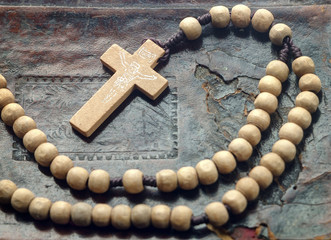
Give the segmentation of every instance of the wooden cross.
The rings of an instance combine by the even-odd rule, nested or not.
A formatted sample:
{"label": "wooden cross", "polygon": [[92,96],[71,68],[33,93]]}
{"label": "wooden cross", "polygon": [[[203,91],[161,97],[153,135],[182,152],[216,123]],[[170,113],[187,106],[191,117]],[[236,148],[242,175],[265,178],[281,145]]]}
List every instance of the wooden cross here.
{"label": "wooden cross", "polygon": [[157,65],[157,60],[164,55],[164,50],[149,39],[132,55],[130,54],[116,44],[112,45],[100,58],[103,64],[115,72],[111,78],[96,92],[70,120],[72,127],[85,136],[89,137],[132,92],[136,88],[153,100],[154,100],[165,90],[168,85],[168,81],[152,69]]}

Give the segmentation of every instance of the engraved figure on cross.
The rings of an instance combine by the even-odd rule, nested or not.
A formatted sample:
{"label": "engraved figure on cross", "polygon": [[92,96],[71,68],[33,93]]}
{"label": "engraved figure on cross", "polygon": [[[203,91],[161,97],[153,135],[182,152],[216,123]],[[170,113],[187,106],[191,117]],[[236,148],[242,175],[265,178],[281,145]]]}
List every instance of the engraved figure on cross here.
{"label": "engraved figure on cross", "polygon": [[166,88],[168,85],[168,81],[152,69],[158,64],[157,60],[164,55],[164,50],[159,46],[150,40],[148,40],[132,55],[114,43],[101,57],[101,60],[104,65],[114,72],[113,76],[94,94],[88,102],[86,102],[70,120],[72,127],[88,138],[109,116],[136,88],[148,97],[153,100],[157,98]]}

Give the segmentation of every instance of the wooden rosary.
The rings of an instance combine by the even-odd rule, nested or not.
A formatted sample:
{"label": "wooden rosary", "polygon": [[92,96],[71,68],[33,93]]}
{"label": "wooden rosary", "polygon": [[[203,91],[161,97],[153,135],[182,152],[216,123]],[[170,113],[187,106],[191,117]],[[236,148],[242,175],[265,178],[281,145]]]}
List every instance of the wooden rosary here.
{"label": "wooden rosary", "polygon": [[[101,104],[97,105],[98,110],[90,116],[86,116],[85,108],[89,108],[88,103],[71,120],[72,127],[88,137],[136,87],[154,100],[167,86],[167,81],[152,69],[159,62],[167,62],[173,49],[184,41],[198,39],[203,31],[201,25],[211,24],[217,28],[226,28],[231,21],[236,28],[245,28],[252,24],[253,29],[259,32],[269,32],[269,38],[274,45],[281,46],[278,59],[270,62],[266,68],[266,75],[259,80],[258,88],[260,92],[254,102],[255,109],[248,114],[247,123],[239,130],[238,137],[231,141],[227,150],[218,151],[211,159],[202,160],[195,166],[182,167],[176,172],[169,169],[160,170],[155,176],[146,176],[138,169],[127,170],[122,177],[112,178],[105,170],[94,170],[90,173],[82,167],[77,167],[69,157],[59,154],[57,148],[47,141],[45,133],[38,129],[34,120],[26,115],[23,108],[15,102],[15,97],[7,88],[7,83],[4,77],[0,74],[0,105],[2,122],[12,127],[16,136],[23,139],[23,144],[28,151],[34,154],[35,159],[41,166],[48,167],[55,178],[66,180],[71,189],[82,190],[87,188],[92,192],[100,194],[107,192],[110,187],[123,187],[129,194],[140,194],[146,186],[156,187],[163,192],[171,192],[179,188],[186,190],[193,190],[199,185],[210,185],[216,182],[220,174],[230,174],[236,167],[237,162],[247,161],[252,154],[253,148],[261,141],[261,132],[266,130],[270,124],[270,114],[276,111],[278,104],[278,97],[282,90],[282,84],[289,76],[288,59],[293,56],[292,69],[299,79],[300,94],[296,97],[295,107],[288,112],[288,121],[279,130],[279,140],[275,142],[270,153],[265,154],[260,161],[260,165],[251,169],[247,176],[237,181],[235,189],[226,192],[220,201],[209,203],[201,215],[193,216],[192,210],[186,206],[177,206],[172,209],[165,205],[148,206],[142,203],[132,208],[124,204],[112,207],[107,204],[97,204],[93,207],[86,203],[80,202],[73,205],[63,201],[51,202],[48,198],[37,197],[27,188],[19,188],[10,180],[0,180],[0,204],[10,204],[17,211],[23,213],[28,212],[36,220],[45,220],[49,218],[56,224],[67,224],[71,221],[74,225],[82,227],[88,226],[92,223],[98,227],[112,226],[117,229],[124,230],[133,226],[140,229],[151,226],[162,229],[170,227],[178,231],[185,231],[196,225],[209,223],[216,227],[224,225],[232,214],[240,214],[245,210],[248,202],[256,199],[260,191],[267,188],[272,182],[274,177],[278,177],[283,173],[286,163],[291,162],[296,156],[296,146],[303,139],[303,130],[310,126],[312,119],[311,114],[315,112],[319,104],[317,94],[321,88],[321,80],[314,74],[315,66],[311,58],[302,55],[300,49],[293,44],[291,28],[282,23],[274,24],[274,17],[267,9],[259,9],[253,15],[248,7],[240,4],[233,7],[231,12],[224,6],[212,7],[208,13],[197,18],[187,17],[180,22],[180,31],[163,43],[157,40],[147,40],[141,48],[132,56],[114,44],[100,59],[115,72],[121,66],[126,69],[114,73],[111,87],[106,84],[89,101],[104,101],[106,108]],[[114,86],[122,89],[115,92]],[[116,53],[113,60],[112,53]]]}

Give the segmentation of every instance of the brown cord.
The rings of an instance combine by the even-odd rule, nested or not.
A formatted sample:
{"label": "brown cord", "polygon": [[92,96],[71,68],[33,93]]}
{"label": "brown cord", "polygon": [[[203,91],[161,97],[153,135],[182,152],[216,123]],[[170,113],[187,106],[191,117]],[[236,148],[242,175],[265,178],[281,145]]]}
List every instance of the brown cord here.
{"label": "brown cord", "polygon": [[156,177],[154,176],[143,176],[143,185],[148,186],[155,187],[157,186],[156,181]]}
{"label": "brown cord", "polygon": [[204,213],[198,216],[192,216],[191,219],[191,225],[193,226],[202,224],[210,222],[209,221],[208,216]]}
{"label": "brown cord", "polygon": [[123,186],[122,178],[120,177],[116,177],[118,178],[111,178],[110,183],[110,187],[116,187]]}

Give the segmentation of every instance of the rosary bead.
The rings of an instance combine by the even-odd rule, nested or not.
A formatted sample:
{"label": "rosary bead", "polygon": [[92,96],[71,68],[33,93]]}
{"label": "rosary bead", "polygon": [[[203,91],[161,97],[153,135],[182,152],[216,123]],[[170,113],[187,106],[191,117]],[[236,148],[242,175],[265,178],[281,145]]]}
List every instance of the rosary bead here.
{"label": "rosary bead", "polygon": [[23,143],[25,147],[28,151],[33,153],[40,144],[48,142],[47,141],[47,136],[41,130],[37,129],[32,129],[24,135],[23,139]]}
{"label": "rosary bead", "polygon": [[273,180],[273,176],[269,169],[263,166],[256,166],[249,172],[249,176],[255,180],[259,185],[261,189],[266,189],[271,184]]}
{"label": "rosary bead", "polygon": [[267,75],[260,79],[258,86],[259,91],[262,92],[268,92],[276,96],[277,97],[279,96],[282,90],[282,86],[280,80],[273,76]]}
{"label": "rosary bead", "polygon": [[254,14],[252,20],[252,25],[255,30],[259,32],[267,32],[269,29],[271,25],[274,20],[274,18],[273,14],[269,11],[265,9],[258,9]]}
{"label": "rosary bead", "polygon": [[72,206],[71,211],[71,219],[74,225],[81,227],[85,227],[90,225],[91,224],[92,214],[92,206],[91,206],[88,204],[83,202],[79,202]]}
{"label": "rosary bead", "polygon": [[141,193],[144,189],[143,182],[143,174],[140,170],[136,169],[131,169],[129,170],[128,170],[124,173],[122,182],[125,189],[128,193],[135,194]]}
{"label": "rosary bead", "polygon": [[301,107],[294,107],[296,108],[292,108],[288,114],[288,121],[291,122],[295,123],[301,127],[303,129],[305,129],[309,127],[311,123],[312,119],[311,114],[305,109]]}
{"label": "rosary bead", "polygon": [[256,199],[258,197],[260,189],[258,184],[253,178],[249,177],[242,177],[236,184],[236,185],[235,189],[242,193],[248,201],[252,201]]}
{"label": "rosary bead", "polygon": [[50,170],[55,178],[63,180],[64,179],[66,179],[67,174],[70,169],[74,167],[74,165],[71,159],[66,156],[62,155],[58,155],[60,156],[55,157],[50,166]]}
{"label": "rosary bead", "polygon": [[54,223],[64,225],[69,223],[71,214],[71,204],[67,203],[69,202],[62,201],[58,201],[54,203],[53,203],[50,209],[50,217],[51,219]]}
{"label": "rosary bead", "polygon": [[183,31],[185,35],[188,40],[194,40],[200,37],[200,36],[202,32],[202,28],[199,22],[196,18],[190,17],[186,17],[181,21],[179,26],[182,31]]}
{"label": "rosary bead", "polygon": [[230,208],[233,214],[238,214],[242,213],[245,209],[247,205],[247,200],[244,195],[240,192],[236,190],[229,190],[229,191],[225,193],[222,199],[223,204],[228,205]]}
{"label": "rosary bead", "polygon": [[164,205],[157,205],[153,207],[152,206],[151,217],[151,222],[152,224],[155,228],[164,229],[168,228],[170,220],[171,210],[168,206]]}
{"label": "rosary bead", "polygon": [[9,180],[1,180],[0,183],[0,204],[9,204],[11,200],[11,198],[13,194],[17,189],[17,188],[16,184]]}
{"label": "rosary bead", "polygon": [[238,135],[239,138],[242,138],[248,141],[253,147],[257,145],[260,142],[261,138],[261,133],[259,129],[254,125],[250,124],[246,124],[239,130]]}
{"label": "rosary bead", "polygon": [[218,152],[213,155],[212,160],[215,164],[220,174],[228,174],[232,172],[236,167],[236,161],[232,153],[228,151],[220,151]]}
{"label": "rosary bead", "polygon": [[296,153],[296,149],[295,145],[291,142],[285,139],[281,139],[274,143],[274,144],[272,148],[272,152],[273,152],[277,154],[287,163],[291,162],[295,157]]}
{"label": "rosary bead", "polygon": [[111,214],[111,222],[113,227],[119,230],[125,230],[131,227],[131,209],[129,206],[121,204],[122,205],[118,205],[113,208]]}
{"label": "rosary bead", "polygon": [[21,213],[26,213],[28,210],[29,206],[31,202],[35,197],[35,195],[29,190],[25,188],[18,188],[13,194],[11,198],[11,204],[13,208],[17,211]]}
{"label": "rosary bead", "polygon": [[110,184],[110,175],[106,171],[99,169],[97,170],[93,170],[90,174],[88,181],[88,186],[89,190],[95,193],[100,193],[98,194],[104,193],[107,191],[108,191]]}
{"label": "rosary bead", "polygon": [[307,73],[302,76],[301,77],[299,80],[299,87],[301,91],[311,91],[315,93],[318,93],[321,89],[321,83],[320,78],[316,75],[311,73]]}
{"label": "rosary bead", "polygon": [[73,167],[68,171],[66,179],[68,184],[72,189],[79,190],[83,190],[85,189],[87,184],[86,184],[89,177],[89,173],[88,172],[85,168],[79,167]]}
{"label": "rosary bead", "polygon": [[272,94],[267,92],[263,92],[259,94],[255,100],[254,103],[255,108],[264,110],[270,114],[275,112],[278,106],[278,102],[277,97],[276,97]]}
{"label": "rosary bead", "polygon": [[263,156],[262,157],[260,161],[260,165],[265,167],[270,170],[271,173],[276,177],[280,176],[283,172],[285,168],[285,164],[281,157],[278,154],[271,152],[269,153],[268,153]]}
{"label": "rosary bead", "polygon": [[234,26],[240,28],[245,28],[249,26],[250,20],[251,10],[246,6],[241,4],[237,4],[239,5],[234,6],[231,11],[231,20]]}
{"label": "rosary bead", "polygon": [[36,129],[36,125],[35,121],[31,118],[27,116],[21,116],[23,117],[19,117],[13,124],[13,130],[16,136],[20,138],[23,138],[26,133],[33,129]]}
{"label": "rosary bead", "polygon": [[174,230],[181,231],[186,231],[190,228],[191,224],[192,211],[189,207],[185,206],[181,205],[183,206],[178,206],[172,209],[170,218],[171,226]]}
{"label": "rosary bead", "polygon": [[213,226],[218,227],[222,226],[223,225],[228,221],[229,217],[229,216],[228,212],[223,203],[219,202],[212,202],[205,207],[205,212],[208,217],[209,221]]}
{"label": "rosary bead", "polygon": [[39,221],[48,219],[50,210],[52,203],[49,199],[40,197],[35,197],[31,202],[29,206],[29,212],[32,218],[36,219],[34,220],[39,220]]}
{"label": "rosary bead", "polygon": [[195,168],[198,175],[199,182],[203,185],[209,185],[215,183],[218,179],[218,172],[216,167],[213,161],[209,160],[208,158],[197,163],[196,167]]}
{"label": "rosary bead", "polygon": [[92,221],[94,224],[95,225],[99,227],[108,227],[111,221],[111,215],[112,207],[107,204],[96,204],[92,211]]}
{"label": "rosary bead", "polygon": [[13,123],[20,117],[25,115],[25,111],[24,110],[19,104],[15,103],[9,103],[2,109],[1,114],[1,118],[5,124],[9,126],[13,126]]}
{"label": "rosary bead", "polygon": [[131,215],[131,221],[134,226],[139,229],[141,229],[149,227],[151,222],[151,207],[147,205],[143,204],[139,204],[132,208]]}
{"label": "rosary bead", "polygon": [[284,82],[287,80],[289,73],[289,69],[287,65],[287,64],[282,61],[278,60],[273,60],[267,65],[266,70],[266,75],[269,75],[274,77],[278,80],[282,82]]}
{"label": "rosary bead", "polygon": [[317,96],[313,93],[309,91],[304,91],[300,93],[299,93],[296,99],[295,103],[296,107],[302,107],[309,111],[310,113],[314,113],[317,109],[319,104],[319,100]]}
{"label": "rosary bead", "polygon": [[6,88],[7,86],[7,82],[3,75],[0,74],[0,88]]}
{"label": "rosary bead", "polygon": [[173,170],[167,169],[166,169],[159,171],[156,175],[156,183],[159,190],[163,192],[171,192],[177,189],[178,184],[177,181],[177,174]]}
{"label": "rosary bead", "polygon": [[248,160],[249,158],[252,154],[253,149],[251,144],[246,140],[243,138],[237,138],[233,140],[232,140],[228,147],[229,151],[234,155],[239,162]]}
{"label": "rosary bead", "polygon": [[43,143],[38,146],[34,153],[35,160],[42,166],[47,167],[49,167],[51,163],[56,156],[58,156],[58,151],[56,147],[52,144],[47,142],[45,143]]}
{"label": "rosary bead", "polygon": [[286,123],[280,128],[279,133],[279,138],[282,139],[286,139],[290,141],[294,144],[296,145],[300,143],[303,137],[303,132],[302,128],[298,125],[294,123],[289,122],[287,123]]}
{"label": "rosary bead", "polygon": [[252,124],[256,126],[262,131],[266,130],[269,127],[270,123],[270,118],[269,114],[265,111],[261,109],[254,109],[248,114],[247,118],[247,122],[248,124]]}
{"label": "rosary bead", "polygon": [[15,102],[15,98],[11,91],[9,89],[5,88],[1,88],[0,91],[0,110],[8,104],[13,103]]}
{"label": "rosary bead", "polygon": [[279,24],[275,24],[270,30],[269,35],[270,40],[273,44],[278,46],[282,46],[284,38],[287,37],[293,38],[292,37],[292,33],[291,28],[290,28],[286,25],[282,23],[277,23]]}
{"label": "rosary bead", "polygon": [[315,65],[313,61],[310,57],[306,56],[302,56],[297,58],[292,62],[292,69],[295,74],[299,77],[309,73],[314,73],[315,71]]}
{"label": "rosary bead", "polygon": [[185,190],[191,190],[197,187],[198,183],[198,178],[196,170],[192,167],[191,166],[187,167],[184,167],[180,168],[177,172],[178,183],[180,187],[181,188]]}
{"label": "rosary bead", "polygon": [[230,14],[228,8],[224,6],[215,6],[211,8],[209,12],[211,16],[213,26],[219,28],[224,28],[229,25],[230,19]]}

